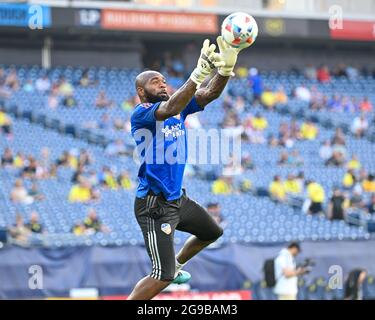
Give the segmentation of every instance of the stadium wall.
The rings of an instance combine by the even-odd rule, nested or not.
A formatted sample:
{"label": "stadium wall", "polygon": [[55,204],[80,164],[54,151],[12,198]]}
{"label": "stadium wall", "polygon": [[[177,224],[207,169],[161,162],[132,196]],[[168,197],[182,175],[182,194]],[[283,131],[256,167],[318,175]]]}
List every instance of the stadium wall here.
{"label": "stadium wall", "polygon": [[[57,249],[6,247],[0,250],[0,298],[15,298],[60,297],[69,296],[69,290],[73,288],[98,288],[100,296],[127,295],[139,279],[150,271],[150,265],[144,246],[106,247],[92,246],[94,247],[78,247]],[[237,290],[246,288],[250,281],[254,283],[263,280],[262,266],[265,260],[276,255],[284,245],[278,244],[273,246],[229,244],[220,248],[206,250],[200,254],[189,263],[186,268],[193,276],[191,283],[192,289],[203,291],[214,291]],[[303,243],[302,247],[303,251],[300,260],[311,258],[316,262],[316,266],[306,278],[307,282],[319,277],[328,278],[332,275],[329,271],[331,266],[339,266],[342,270],[344,277],[353,269],[359,267],[366,268],[370,274],[375,274],[375,252],[372,248],[375,244],[375,240],[367,241],[311,242]],[[42,289],[29,289],[34,265],[41,267],[43,272]]]}

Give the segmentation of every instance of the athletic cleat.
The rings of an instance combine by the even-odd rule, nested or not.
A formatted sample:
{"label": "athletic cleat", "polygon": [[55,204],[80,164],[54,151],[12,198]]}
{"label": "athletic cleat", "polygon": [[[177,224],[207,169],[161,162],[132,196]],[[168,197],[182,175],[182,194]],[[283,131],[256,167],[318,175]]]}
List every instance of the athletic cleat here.
{"label": "athletic cleat", "polygon": [[172,282],[174,284],[183,284],[187,282],[191,279],[191,274],[188,272],[181,270],[178,273],[178,274]]}

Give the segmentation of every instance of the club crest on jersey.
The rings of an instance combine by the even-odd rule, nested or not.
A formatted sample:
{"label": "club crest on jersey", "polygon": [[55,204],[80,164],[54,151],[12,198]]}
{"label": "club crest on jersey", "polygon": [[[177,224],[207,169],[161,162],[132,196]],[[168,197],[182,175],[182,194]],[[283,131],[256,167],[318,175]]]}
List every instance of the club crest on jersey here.
{"label": "club crest on jersey", "polygon": [[154,104],[150,103],[142,103],[141,106],[147,109],[148,108],[152,106]]}
{"label": "club crest on jersey", "polygon": [[166,223],[163,223],[161,226],[161,230],[168,235],[170,234],[172,230],[170,224]]}

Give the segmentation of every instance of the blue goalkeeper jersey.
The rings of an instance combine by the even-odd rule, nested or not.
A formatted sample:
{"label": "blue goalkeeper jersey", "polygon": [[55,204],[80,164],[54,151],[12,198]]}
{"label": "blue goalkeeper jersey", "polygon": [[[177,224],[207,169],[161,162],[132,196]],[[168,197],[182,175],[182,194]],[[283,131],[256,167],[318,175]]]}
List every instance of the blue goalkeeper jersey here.
{"label": "blue goalkeeper jersey", "polygon": [[197,103],[195,98],[193,98],[179,116],[169,118],[163,121],[157,121],[155,118],[155,113],[161,102],[153,103],[142,103],[137,105],[131,117],[131,129],[132,135],[136,142],[139,156],[141,160],[141,165],[138,173],[139,183],[136,196],[140,198],[145,197],[150,190],[157,194],[163,193],[164,196],[168,201],[177,199],[182,196],[182,182],[187,156],[187,145],[186,130],[184,122],[188,115],[203,110]]}

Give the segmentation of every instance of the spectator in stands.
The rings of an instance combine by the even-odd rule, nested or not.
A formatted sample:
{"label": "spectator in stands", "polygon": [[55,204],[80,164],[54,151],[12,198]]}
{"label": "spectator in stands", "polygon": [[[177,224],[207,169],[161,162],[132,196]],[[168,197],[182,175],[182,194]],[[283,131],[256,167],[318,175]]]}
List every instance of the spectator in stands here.
{"label": "spectator in stands", "polygon": [[270,110],[274,108],[277,102],[277,99],[275,94],[270,88],[266,87],[263,92],[261,96],[261,102],[262,104],[265,108]]}
{"label": "spectator in stands", "polygon": [[104,113],[101,117],[99,121],[98,122],[98,128],[104,130],[109,130],[112,126],[110,117],[108,113]]}
{"label": "spectator in stands", "polygon": [[212,193],[216,195],[228,195],[234,192],[233,188],[232,179],[230,176],[222,176],[215,180],[212,185]]}
{"label": "spectator in stands", "polygon": [[375,185],[374,176],[373,174],[369,174],[367,178],[362,183],[363,191],[366,192],[371,193],[375,193]]}
{"label": "spectator in stands", "polygon": [[311,99],[311,93],[309,89],[303,84],[301,84],[301,85],[295,88],[294,93],[295,98],[302,101],[309,103],[310,103]]}
{"label": "spectator in stands", "polygon": [[363,200],[362,192],[358,190],[354,190],[351,197],[350,198],[349,206],[351,210],[357,211],[358,210],[362,210],[365,206],[365,204]]}
{"label": "spectator in stands", "polygon": [[349,274],[347,279],[345,283],[345,287],[344,300],[362,300],[363,298],[363,284],[367,276],[367,271],[363,269],[353,269]]}
{"label": "spectator in stands", "polygon": [[42,177],[42,171],[37,161],[34,157],[30,156],[29,155],[26,166],[23,168],[22,175],[23,178],[36,179],[38,179]]}
{"label": "spectator in stands", "polygon": [[51,87],[51,83],[47,75],[46,74],[41,77],[37,79],[35,84],[36,88],[39,92],[44,93],[49,91]]}
{"label": "spectator in stands", "polygon": [[300,133],[300,128],[296,120],[294,119],[293,118],[289,125],[289,135],[291,139],[295,140],[299,140],[301,138]]}
{"label": "spectator in stands", "polygon": [[75,223],[72,228],[71,231],[74,235],[79,236],[84,235],[86,232],[86,228],[83,222],[78,221],[78,222]]}
{"label": "spectator in stands", "polygon": [[24,187],[23,182],[21,179],[17,179],[15,182],[13,189],[11,190],[10,197],[11,201],[15,203],[18,203],[26,205],[32,204],[34,201],[33,197],[30,196],[26,188]]}
{"label": "spectator in stands", "polygon": [[48,172],[51,165],[50,155],[50,151],[49,148],[45,147],[43,147],[40,153],[40,157],[39,164],[44,173],[45,173],[46,177],[48,176]]}
{"label": "spectator in stands", "polygon": [[102,185],[109,188],[113,190],[117,190],[119,186],[114,172],[108,167],[103,167],[103,170],[102,175],[100,180],[101,180]]}
{"label": "spectator in stands", "polygon": [[360,116],[355,118],[352,123],[351,128],[351,132],[358,138],[362,138],[366,133],[368,129],[369,125],[367,120],[364,115],[362,115]]}
{"label": "spectator in stands", "polygon": [[274,289],[274,293],[278,296],[278,300],[296,300],[298,292],[298,276],[305,274],[307,271],[307,269],[300,267],[297,268],[295,258],[301,251],[300,245],[296,242],[291,242],[287,248],[282,249],[274,261],[275,271],[276,284]]}
{"label": "spectator in stands", "polygon": [[52,92],[48,95],[47,102],[47,107],[52,110],[56,110],[59,104],[59,98],[57,90],[52,90]]}
{"label": "spectator in stands", "polygon": [[79,178],[82,176],[83,176],[84,172],[85,172],[84,167],[83,165],[80,165],[74,173],[71,179],[71,182],[74,184],[78,183]]}
{"label": "spectator in stands", "polygon": [[87,179],[82,176],[81,175],[78,179],[78,184],[72,186],[68,198],[70,202],[81,202],[85,203],[90,202],[93,198],[92,189],[90,184]]}
{"label": "spectator in stands", "polygon": [[368,213],[372,215],[375,213],[375,194],[372,194],[371,198],[367,206]]}
{"label": "spectator in stands", "polygon": [[107,233],[110,232],[110,229],[102,223],[97,215],[97,213],[95,209],[94,208],[90,208],[89,207],[87,216],[84,221],[84,225],[86,230],[86,233],[93,234],[91,233],[103,232]]}
{"label": "spectator in stands", "polygon": [[87,166],[93,163],[94,161],[94,160],[91,154],[85,149],[81,149],[79,153],[78,160],[78,166]]}
{"label": "spectator in stands", "polygon": [[242,193],[249,193],[253,188],[252,183],[250,179],[244,178],[245,179],[241,179],[239,187],[239,191]]}
{"label": "spectator in stands", "polygon": [[74,98],[73,94],[68,94],[63,98],[62,102],[63,106],[68,108],[72,108],[77,106],[78,104],[77,100]]}
{"label": "spectator in stands", "polygon": [[14,158],[13,164],[14,168],[20,169],[24,167],[27,161],[24,154],[22,152],[18,152]]}
{"label": "spectator in stands", "polygon": [[121,187],[122,188],[126,190],[131,190],[134,188],[133,183],[130,177],[128,172],[126,171],[122,171],[118,178],[118,183]]}
{"label": "spectator in stands", "polygon": [[35,211],[34,210],[31,214],[29,223],[25,226],[33,233],[37,233],[39,234],[46,233],[44,229],[42,224],[40,222],[39,218],[39,214]]}
{"label": "spectator in stands", "polygon": [[315,67],[311,64],[308,64],[305,69],[304,72],[305,77],[309,80],[316,80],[317,78],[317,71]]}
{"label": "spectator in stands", "polygon": [[105,154],[112,157],[123,156],[124,156],[128,154],[124,143],[121,139],[117,139],[117,140],[110,142],[105,149]]}
{"label": "spectator in stands", "polygon": [[339,94],[335,93],[331,99],[328,102],[327,106],[329,111],[333,111],[335,112],[342,111],[342,109],[343,111],[342,100]]}
{"label": "spectator in stands", "polygon": [[27,79],[29,80],[26,80],[25,84],[24,84],[22,89],[26,92],[31,93],[34,91],[34,87],[33,83],[31,79]]}
{"label": "spectator in stands", "polygon": [[71,83],[69,83],[63,76],[59,79],[58,86],[58,93],[63,96],[72,96],[74,93],[74,89]]}
{"label": "spectator in stands", "polygon": [[287,195],[292,197],[297,196],[302,194],[302,191],[301,186],[296,178],[294,174],[288,174],[287,178],[284,182],[284,189]]}
{"label": "spectator in stands", "polygon": [[312,85],[311,92],[310,109],[316,111],[317,111],[321,110],[325,108],[327,103],[327,96],[323,95],[323,93],[319,91],[317,87]]}
{"label": "spectator in stands", "polygon": [[295,150],[292,150],[288,158],[288,163],[289,165],[294,167],[303,166],[304,162],[304,161],[303,157],[302,157],[297,149],[293,149]]}
{"label": "spectator in stands", "polygon": [[342,127],[341,129],[340,127],[335,129],[335,134],[331,142],[333,146],[336,145],[341,145],[345,146],[346,144],[345,134],[343,132]]}
{"label": "spectator in stands", "polygon": [[354,186],[357,180],[353,170],[352,169],[348,169],[343,178],[342,183],[343,185],[346,190],[351,190]]}
{"label": "spectator in stands", "polygon": [[38,185],[35,183],[33,183],[29,192],[29,196],[31,196],[34,200],[35,201],[43,201],[45,198],[44,194],[40,191]]}
{"label": "spectator in stands", "polygon": [[251,119],[252,125],[253,128],[258,131],[263,131],[268,127],[268,123],[267,119],[258,112],[255,116]]}
{"label": "spectator in stands", "polygon": [[16,222],[14,226],[9,227],[9,234],[13,240],[15,244],[22,246],[28,246],[29,244],[29,239],[31,231],[25,226],[23,217],[18,213],[16,215]]}
{"label": "spectator in stands", "polygon": [[252,88],[253,98],[254,101],[252,102],[259,101],[263,92],[263,82],[262,78],[259,74],[257,69],[255,68],[250,68],[249,71],[249,79],[250,87]]}
{"label": "spectator in stands", "polygon": [[96,100],[95,104],[97,108],[109,108],[113,106],[113,102],[106,97],[106,95],[105,91],[101,90],[98,95],[96,99]]}
{"label": "spectator in stands", "polygon": [[10,117],[6,114],[2,107],[0,107],[0,133],[4,133],[8,138],[11,138],[12,136],[13,131],[12,128],[12,121]]}
{"label": "spectator in stands", "polygon": [[369,99],[367,98],[369,97],[365,97],[360,104],[360,111],[363,112],[372,112],[373,110],[373,106]]}
{"label": "spectator in stands", "polygon": [[5,149],[2,156],[1,157],[1,166],[6,168],[10,168],[12,167],[14,162],[14,158],[12,150],[9,148],[5,148]]}
{"label": "spectator in stands", "polygon": [[20,87],[17,72],[15,69],[11,69],[7,76],[6,75],[5,82],[5,86],[6,86],[13,91],[17,91],[19,88]]}
{"label": "spectator in stands", "polygon": [[280,154],[280,156],[279,160],[277,164],[280,165],[287,165],[289,162],[289,155],[287,151],[283,150]]}
{"label": "spectator in stands", "polygon": [[271,198],[275,201],[280,202],[284,202],[286,199],[286,193],[284,185],[280,177],[281,176],[276,175],[273,180],[270,184],[269,187],[269,191]]}
{"label": "spectator in stands", "polygon": [[307,140],[314,140],[317,138],[319,131],[317,127],[312,121],[306,120],[302,125],[300,129],[300,135],[302,139]]}
{"label": "spectator in stands", "polygon": [[219,204],[220,203],[208,203],[206,207],[207,207],[207,211],[213,218],[217,223],[223,227],[224,227],[225,223],[226,225],[225,221],[222,216],[221,212],[221,208]]}
{"label": "spectator in stands", "polygon": [[348,162],[346,166],[348,170],[349,169],[354,170],[359,170],[362,166],[358,158],[354,153],[351,158]]}
{"label": "spectator in stands", "polygon": [[327,66],[323,65],[317,71],[317,80],[320,82],[325,83],[330,82],[330,78],[331,79],[329,70]]}
{"label": "spectator in stands", "polygon": [[327,161],[332,157],[333,150],[332,149],[331,142],[328,140],[326,140],[322,145],[319,150],[319,155],[322,160],[326,162]]}
{"label": "spectator in stands", "polygon": [[254,170],[255,168],[255,166],[252,160],[250,153],[246,152],[244,152],[241,162],[242,163],[242,167],[246,170]]}
{"label": "spectator in stands", "polygon": [[346,215],[346,211],[345,204],[346,200],[344,195],[340,190],[339,188],[335,188],[332,196],[328,205],[327,214],[327,218],[330,220],[344,220]]}
{"label": "spectator in stands", "polygon": [[281,122],[279,128],[278,141],[278,145],[289,148],[292,148],[295,142],[295,138],[292,136],[291,135],[291,131],[290,131],[288,123],[284,122]]}
{"label": "spectator in stands", "polygon": [[223,171],[223,176],[230,176],[239,175],[243,173],[243,169],[241,165],[241,161],[236,157],[232,155],[231,155],[227,162],[224,166]]}
{"label": "spectator in stands", "polygon": [[98,84],[94,81],[90,80],[87,69],[82,75],[80,80],[79,81],[79,85],[84,88],[86,88],[90,86]]}
{"label": "spectator in stands", "polygon": [[313,180],[306,182],[307,190],[307,197],[308,195],[307,201],[305,201],[304,207],[304,211],[309,214],[318,214],[322,212],[323,210],[323,204],[325,200],[325,192],[322,186],[318,183]]}

